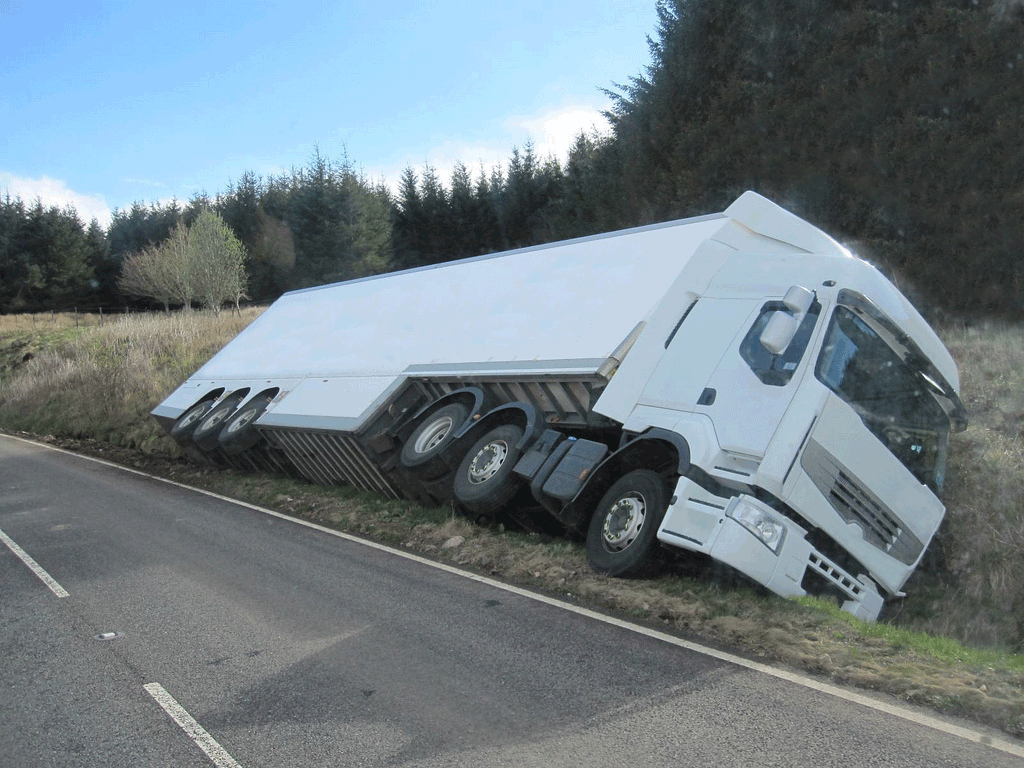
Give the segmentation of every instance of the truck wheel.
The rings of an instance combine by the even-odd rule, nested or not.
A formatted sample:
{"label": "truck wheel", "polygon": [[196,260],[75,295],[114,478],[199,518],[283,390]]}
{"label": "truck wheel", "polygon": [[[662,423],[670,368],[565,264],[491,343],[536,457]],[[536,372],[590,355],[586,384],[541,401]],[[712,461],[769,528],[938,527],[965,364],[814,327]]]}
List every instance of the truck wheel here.
{"label": "truck wheel", "polygon": [[260,417],[272,401],[272,397],[268,395],[254,399],[248,403],[241,409],[232,414],[218,434],[218,441],[221,448],[229,455],[237,455],[257,444],[261,437],[255,426],[254,422]]}
{"label": "truck wheel", "polygon": [[400,464],[406,468],[418,470],[419,474],[431,479],[445,473],[448,468],[439,462],[433,462],[454,440],[458,429],[465,421],[468,416],[468,408],[460,403],[450,403],[429,415],[413,432],[403,446],[400,455]]}
{"label": "truck wheel", "polygon": [[225,421],[237,407],[242,398],[233,396],[214,407],[195,429],[192,435],[193,442],[204,451],[210,451],[217,447],[219,434]]}
{"label": "truck wheel", "polygon": [[181,445],[187,445],[190,441],[193,433],[213,404],[214,400],[206,400],[192,406],[181,415],[170,430],[171,437]]}
{"label": "truck wheel", "polygon": [[523,430],[515,425],[507,424],[492,429],[476,442],[463,459],[455,475],[454,484],[454,497],[470,511],[486,515],[494,515],[513,498],[522,485],[522,479],[512,473],[520,454],[516,446],[523,436]]}
{"label": "truck wheel", "polygon": [[656,539],[657,530],[667,509],[667,492],[665,480],[655,472],[648,470],[635,470],[623,476],[606,492],[592,517],[587,536],[588,559],[593,570],[613,576],[634,577],[652,575],[661,564]]}

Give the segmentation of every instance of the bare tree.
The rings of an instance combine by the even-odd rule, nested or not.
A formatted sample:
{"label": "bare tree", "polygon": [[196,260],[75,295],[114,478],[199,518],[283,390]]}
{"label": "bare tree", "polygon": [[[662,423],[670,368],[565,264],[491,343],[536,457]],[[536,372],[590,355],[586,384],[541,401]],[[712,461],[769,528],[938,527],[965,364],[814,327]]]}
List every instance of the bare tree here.
{"label": "bare tree", "polygon": [[196,296],[194,269],[190,252],[190,229],[180,220],[174,227],[166,240],[159,246],[163,261],[161,269],[166,271],[173,290],[175,302],[181,304],[183,309],[187,311],[192,308],[192,303]]}
{"label": "bare tree", "polygon": [[120,275],[117,280],[118,287],[124,294],[141,297],[151,298],[163,304],[165,311],[169,311],[170,304],[176,301],[177,292],[174,288],[174,280],[162,248],[151,245],[140,251],[128,255],[123,261]]}

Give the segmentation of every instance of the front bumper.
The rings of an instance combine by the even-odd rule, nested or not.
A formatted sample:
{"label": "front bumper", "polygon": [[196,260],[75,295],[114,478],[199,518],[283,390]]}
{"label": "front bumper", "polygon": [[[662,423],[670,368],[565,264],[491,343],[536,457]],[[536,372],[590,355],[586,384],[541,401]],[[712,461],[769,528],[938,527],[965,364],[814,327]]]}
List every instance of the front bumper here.
{"label": "front bumper", "polygon": [[[684,476],[678,482],[672,502],[658,531],[658,539],[664,544],[706,554],[715,560],[729,566],[782,597],[795,597],[808,594],[802,585],[808,569],[812,569],[847,597],[842,609],[866,621],[875,621],[884,602],[873,582],[865,577],[858,578],[847,572],[816,549],[806,539],[807,530],[749,495],[723,498],[710,493]],[[739,519],[749,520],[753,511],[784,530],[776,535],[760,536]]]}

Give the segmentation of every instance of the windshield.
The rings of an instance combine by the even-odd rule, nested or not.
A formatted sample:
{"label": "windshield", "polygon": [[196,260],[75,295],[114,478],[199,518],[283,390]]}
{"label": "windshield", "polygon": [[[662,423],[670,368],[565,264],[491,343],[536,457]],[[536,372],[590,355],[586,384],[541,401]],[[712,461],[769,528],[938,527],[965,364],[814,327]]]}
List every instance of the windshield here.
{"label": "windshield", "polygon": [[919,481],[939,492],[943,483],[950,426],[950,419],[935,398],[935,387],[921,371],[914,368],[877,333],[867,321],[850,308],[838,306],[833,315],[816,367],[816,377],[854,408],[866,426]]}

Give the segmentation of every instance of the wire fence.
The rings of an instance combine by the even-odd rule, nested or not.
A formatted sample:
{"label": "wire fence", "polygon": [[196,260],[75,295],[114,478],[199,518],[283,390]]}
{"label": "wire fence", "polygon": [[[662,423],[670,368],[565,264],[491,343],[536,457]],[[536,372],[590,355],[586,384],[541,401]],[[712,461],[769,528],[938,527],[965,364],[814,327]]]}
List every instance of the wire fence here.
{"label": "wire fence", "polygon": [[[0,315],[0,331],[30,331],[59,330],[70,328],[101,327],[108,323],[122,320],[130,316],[160,316],[168,314],[161,310],[124,307],[72,307],[65,309],[57,309],[41,312]],[[221,310],[221,314],[234,314],[238,311],[266,306],[265,304],[251,303],[241,305],[238,310],[232,305]],[[193,312],[212,313],[212,310],[188,310]],[[184,311],[179,308],[170,311],[174,313]]]}

